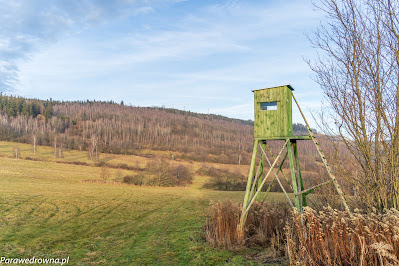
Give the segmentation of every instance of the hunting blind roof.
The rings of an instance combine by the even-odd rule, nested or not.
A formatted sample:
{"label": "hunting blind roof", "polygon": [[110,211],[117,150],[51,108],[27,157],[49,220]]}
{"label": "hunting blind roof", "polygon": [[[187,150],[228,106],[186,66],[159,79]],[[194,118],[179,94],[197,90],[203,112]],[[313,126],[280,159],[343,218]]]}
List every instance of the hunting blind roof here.
{"label": "hunting blind roof", "polygon": [[263,90],[275,88],[282,87],[287,87],[292,91],[294,91],[294,88],[289,84],[282,84],[284,85],[274,86],[268,87],[260,89],[252,90],[252,92]]}

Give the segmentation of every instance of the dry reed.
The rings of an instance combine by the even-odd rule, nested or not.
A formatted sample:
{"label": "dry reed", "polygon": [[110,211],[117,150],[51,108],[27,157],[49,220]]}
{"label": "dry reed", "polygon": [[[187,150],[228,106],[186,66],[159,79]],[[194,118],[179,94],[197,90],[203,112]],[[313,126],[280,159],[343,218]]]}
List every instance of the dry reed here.
{"label": "dry reed", "polygon": [[256,203],[250,211],[244,230],[244,234],[238,234],[238,226],[242,207],[229,201],[224,203],[213,204],[205,229],[205,238],[211,245],[224,248],[235,249],[242,247],[252,247],[257,246],[266,247],[273,251],[273,257],[288,257],[289,264],[302,265],[399,265],[399,211],[392,209],[379,214],[375,211],[366,214],[356,210],[352,218],[345,212],[328,207],[320,211],[316,211],[309,207],[305,208],[304,214],[300,215],[294,208],[291,212],[286,205],[266,203],[262,204]]}
{"label": "dry reed", "polygon": [[288,223],[285,229],[287,245],[287,250],[290,264],[309,265],[399,265],[399,212],[396,210],[386,210],[382,215],[375,212],[364,214],[356,211],[351,219],[346,212],[336,210],[329,207],[321,211],[317,212],[310,208],[306,208],[304,214],[300,215],[295,209],[293,212],[292,221]]}
{"label": "dry reed", "polygon": [[284,253],[284,228],[290,213],[289,209],[287,205],[266,203],[261,204],[256,202],[250,210],[244,230],[244,234],[239,234],[237,229],[239,224],[242,209],[240,205],[227,201],[228,202],[214,204],[211,208],[210,215],[205,228],[205,238],[207,242],[214,246],[226,248],[235,248],[245,246],[249,247],[258,246],[264,246],[269,245],[276,251],[274,255],[280,255]]}
{"label": "dry reed", "polygon": [[255,201],[248,215],[244,231],[245,242],[247,246],[264,246],[269,244],[276,250],[280,251],[280,253],[284,251],[284,228],[290,215],[290,210],[288,204],[278,203],[265,203],[261,204]]}
{"label": "dry reed", "polygon": [[239,236],[237,228],[238,228],[240,218],[241,210],[240,206],[231,202],[232,201],[228,201],[223,203],[221,202],[212,205],[209,218],[205,227],[205,231],[204,236],[207,242],[214,246],[226,248],[230,248],[242,244],[242,241]]}

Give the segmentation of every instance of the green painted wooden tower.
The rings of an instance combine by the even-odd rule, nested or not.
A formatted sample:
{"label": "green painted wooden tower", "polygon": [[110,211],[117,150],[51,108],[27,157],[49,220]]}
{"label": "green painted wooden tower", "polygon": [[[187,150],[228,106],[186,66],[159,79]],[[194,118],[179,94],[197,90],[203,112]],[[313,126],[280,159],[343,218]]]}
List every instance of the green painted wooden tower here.
{"label": "green painted wooden tower", "polygon": [[[290,84],[262,89],[254,90],[254,111],[255,115],[254,124],[254,143],[252,156],[241,218],[241,228],[243,228],[249,210],[254,201],[265,200],[272,185],[277,181],[281,187],[291,205],[296,207],[300,213],[303,211],[303,207],[307,205],[306,196],[325,184],[333,183],[347,211],[350,212],[343,193],[328,164],[311,129],[296,100],[293,93],[294,90]],[[312,140],[325,166],[330,178],[330,180],[307,189],[304,188],[298,155],[297,144],[297,140]],[[301,136],[293,136],[292,111],[292,103],[294,99],[307,127],[309,135]],[[284,143],[278,155],[274,156],[267,144],[267,140],[282,140]],[[294,205],[291,201],[280,181],[279,174],[285,177],[291,184],[294,195]],[[281,168],[288,156],[291,174],[290,178],[285,176]],[[272,172],[274,176],[269,186],[261,199],[261,193],[264,185]],[[261,156],[258,166],[256,165],[258,150],[261,149]],[[265,161],[269,169],[263,178]]]}
{"label": "green painted wooden tower", "polygon": [[254,90],[254,99],[255,115],[254,126],[255,138],[263,139],[284,138],[293,136],[292,113],[292,99],[291,92],[293,89],[289,84],[284,86],[275,87],[264,89]]}

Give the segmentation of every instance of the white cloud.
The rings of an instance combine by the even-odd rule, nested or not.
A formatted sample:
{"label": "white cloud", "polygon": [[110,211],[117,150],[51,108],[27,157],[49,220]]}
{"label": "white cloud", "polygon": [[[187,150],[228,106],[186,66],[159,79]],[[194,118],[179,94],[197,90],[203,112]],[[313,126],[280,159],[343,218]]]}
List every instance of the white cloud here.
{"label": "white cloud", "polygon": [[[84,1],[91,11],[80,20],[75,17],[82,13],[75,4],[59,9],[66,13],[61,19],[55,19],[53,25],[64,25],[67,33],[55,44],[41,41],[28,47],[40,47],[40,51],[29,52],[30,61],[14,63],[21,69],[18,91],[25,96],[64,99],[83,99],[88,98],[120,100],[142,105],[162,105],[206,112],[208,108],[213,112],[219,112],[224,115],[246,119],[253,117],[252,96],[251,90],[265,87],[271,84],[292,83],[296,89],[297,98],[302,102],[301,106],[318,107],[320,92],[302,93],[315,84],[309,79],[310,71],[300,56],[312,54],[311,49],[303,35],[303,31],[317,24],[320,15],[314,13],[308,1],[276,2],[270,5],[264,2],[228,1],[223,4],[208,6],[187,10],[177,15],[169,15],[155,8],[152,2],[144,1],[142,6],[133,5],[129,12],[113,7],[108,9],[91,1]],[[129,17],[136,12],[146,16],[139,22]]]}
{"label": "white cloud", "polygon": [[2,41],[0,45],[0,62],[11,64],[17,70],[11,73],[0,69],[0,75],[3,76],[0,80],[0,91],[6,91],[11,89],[15,86],[18,79],[19,65],[22,61],[29,59],[35,52],[39,52],[40,48],[54,42],[69,33],[78,32],[91,26],[101,24],[108,20],[120,17],[144,14],[151,12],[154,9],[149,4],[156,5],[158,1],[138,1],[122,0],[118,1],[82,0],[71,1],[23,0],[14,1],[0,0],[0,38]]}

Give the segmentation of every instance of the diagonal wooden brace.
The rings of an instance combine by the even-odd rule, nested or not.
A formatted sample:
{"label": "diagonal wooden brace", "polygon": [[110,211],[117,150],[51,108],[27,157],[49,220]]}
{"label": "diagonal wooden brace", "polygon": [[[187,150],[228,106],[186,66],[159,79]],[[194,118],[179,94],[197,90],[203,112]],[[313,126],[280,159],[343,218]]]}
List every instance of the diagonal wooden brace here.
{"label": "diagonal wooden brace", "polygon": [[[256,199],[257,195],[260,193],[263,186],[267,180],[268,177],[277,163],[277,162],[284,150],[286,146],[289,141],[289,139],[287,139],[279,153],[268,172],[260,185],[247,206],[244,203],[242,213],[240,220],[240,224],[239,226],[241,231],[243,230],[249,210],[252,205]],[[249,196],[248,199],[249,201]]]}
{"label": "diagonal wooden brace", "polygon": [[294,194],[295,195],[299,195],[303,194],[307,195],[307,194],[311,193],[317,189],[322,186],[330,183],[334,181],[333,180],[329,180],[329,181],[324,182],[317,185],[309,188],[307,189]]}
{"label": "diagonal wooden brace", "polygon": [[[293,205],[289,197],[280,180],[278,177],[277,173],[276,173],[273,168],[273,171],[275,178],[278,182],[286,197],[291,206],[293,207]],[[270,161],[266,155],[266,154],[263,148],[261,146],[261,151],[262,151],[270,167],[272,168],[272,165]],[[280,163],[280,167],[279,169],[281,168],[283,163],[284,163],[284,159],[281,164]],[[283,158],[285,159],[286,157]]]}
{"label": "diagonal wooden brace", "polygon": [[[267,189],[265,193],[265,195],[262,201],[262,204],[266,199],[267,198],[269,191],[270,193],[271,188],[273,185],[276,179],[276,175],[272,180]],[[286,151],[284,158],[283,156],[282,163],[281,161],[279,168],[278,166],[277,175],[281,170],[282,175],[283,173],[284,178],[285,176],[282,170],[282,167],[287,157],[288,153]],[[273,159],[275,159],[272,153],[271,154]]]}

